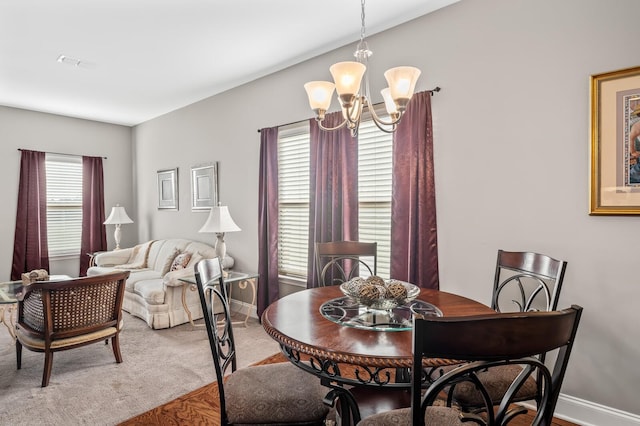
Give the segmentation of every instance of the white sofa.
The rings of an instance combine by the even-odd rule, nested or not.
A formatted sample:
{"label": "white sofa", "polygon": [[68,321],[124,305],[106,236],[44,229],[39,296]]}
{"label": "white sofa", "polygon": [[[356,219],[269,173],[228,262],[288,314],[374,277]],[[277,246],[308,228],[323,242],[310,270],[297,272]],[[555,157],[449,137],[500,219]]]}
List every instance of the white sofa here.
{"label": "white sofa", "polygon": [[[185,303],[195,320],[203,317],[198,293],[195,289],[180,281],[180,277],[193,276],[193,266],[199,259],[216,257],[214,248],[204,243],[183,239],[167,239],[147,242],[136,247],[100,253],[94,257],[94,265],[88,269],[87,276],[96,275],[124,269],[130,271],[130,275],[126,283],[123,310],[146,321],[148,325],[154,329],[168,328],[188,322],[189,318],[183,304],[183,290],[185,290]],[[175,256],[181,253],[191,253],[191,260],[181,269],[169,271]],[[233,267],[233,259],[229,255],[225,259],[225,268]]]}

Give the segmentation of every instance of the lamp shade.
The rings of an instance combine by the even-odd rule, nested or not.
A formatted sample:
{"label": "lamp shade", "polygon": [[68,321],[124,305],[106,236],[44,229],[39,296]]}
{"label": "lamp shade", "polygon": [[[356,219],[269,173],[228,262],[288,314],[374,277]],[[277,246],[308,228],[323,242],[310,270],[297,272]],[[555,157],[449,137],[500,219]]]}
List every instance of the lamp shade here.
{"label": "lamp shade", "polygon": [[117,205],[113,207],[109,216],[105,221],[104,224],[128,224],[133,223],[132,219],[128,216],[123,206]]}
{"label": "lamp shade", "polygon": [[331,73],[335,83],[335,88],[338,94],[341,98],[344,96],[355,96],[359,91],[361,81],[366,70],[366,66],[358,62],[348,61],[350,62],[340,62],[335,64],[330,67],[330,73]]}
{"label": "lamp shade", "polygon": [[421,72],[418,68],[406,66],[402,66],[387,70],[384,74],[389,86],[391,98],[398,104],[406,104],[413,95],[418,77],[420,76]]}
{"label": "lamp shade", "polygon": [[313,81],[305,84],[304,87],[307,93],[311,109],[316,110],[323,110],[325,111],[329,109],[333,92],[335,87],[334,83],[323,81]]}
{"label": "lamp shade", "polygon": [[241,231],[241,230],[231,217],[227,206],[213,206],[211,209],[208,219],[199,231],[202,233],[221,233],[237,231]]}

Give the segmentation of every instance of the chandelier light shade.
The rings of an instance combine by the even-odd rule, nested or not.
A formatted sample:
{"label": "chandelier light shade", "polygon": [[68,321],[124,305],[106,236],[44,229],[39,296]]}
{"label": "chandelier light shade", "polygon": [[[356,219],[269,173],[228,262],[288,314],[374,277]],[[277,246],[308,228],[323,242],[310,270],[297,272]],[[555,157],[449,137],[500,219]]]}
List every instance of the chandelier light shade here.
{"label": "chandelier light shade", "polygon": [[[401,66],[389,69],[384,74],[389,86],[381,91],[390,121],[386,121],[378,117],[373,107],[372,100],[370,93],[367,69],[368,58],[372,55],[365,40],[365,0],[361,0],[361,36],[355,54],[356,61],[340,62],[330,66],[330,72],[335,82],[319,81],[308,82],[304,86],[308,96],[311,109],[315,112],[319,127],[324,130],[336,130],[346,125],[351,131],[352,135],[357,135],[364,107],[367,107],[375,124],[383,131],[390,133],[394,132],[404,113],[407,105],[414,93],[416,84],[421,72],[418,68],[407,66]],[[336,127],[330,128],[324,127],[322,123],[325,117],[326,112],[330,107],[334,89],[341,105],[344,121]]]}
{"label": "chandelier light shade", "polygon": [[121,224],[130,224],[134,221],[128,216],[124,207],[118,204],[113,207],[110,214],[103,224],[108,225],[116,225],[114,233],[114,239],[116,243],[115,251],[120,249],[121,231]]}
{"label": "chandelier light shade", "polygon": [[217,239],[215,246],[216,255],[220,258],[221,263],[223,262],[226,255],[226,245],[224,239],[225,232],[230,232],[241,231],[238,225],[233,221],[227,206],[218,205],[211,208],[209,216],[204,224],[199,231],[201,233],[216,233]]}

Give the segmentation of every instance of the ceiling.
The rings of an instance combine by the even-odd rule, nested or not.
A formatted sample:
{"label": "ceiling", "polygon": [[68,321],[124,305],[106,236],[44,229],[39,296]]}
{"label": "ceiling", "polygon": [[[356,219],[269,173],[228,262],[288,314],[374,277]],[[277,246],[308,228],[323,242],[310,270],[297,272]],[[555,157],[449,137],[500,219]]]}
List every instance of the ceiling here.
{"label": "ceiling", "polygon": [[[0,0],[0,105],[118,124],[132,126],[358,40],[360,35],[360,2],[355,0],[81,0]],[[370,0],[366,5],[366,33],[372,35],[460,0]],[[59,63],[60,54],[67,58]]]}

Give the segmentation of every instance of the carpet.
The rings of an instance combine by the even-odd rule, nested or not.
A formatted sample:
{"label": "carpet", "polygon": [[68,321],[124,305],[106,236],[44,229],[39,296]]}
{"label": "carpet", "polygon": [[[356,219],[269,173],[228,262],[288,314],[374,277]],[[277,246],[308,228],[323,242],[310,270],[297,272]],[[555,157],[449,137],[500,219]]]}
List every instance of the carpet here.
{"label": "carpet", "polygon": [[[110,345],[99,343],[55,354],[50,384],[45,388],[40,388],[45,355],[23,349],[22,370],[16,370],[15,347],[6,329],[0,325],[0,425],[75,425],[112,426],[177,398],[214,381],[215,377],[205,328],[192,329],[190,324],[162,330],[152,330],[144,321],[124,313],[125,324],[120,338],[123,363],[117,365]],[[254,319],[250,319],[248,327],[234,326],[234,332],[238,349],[239,368],[245,367],[279,351],[279,345],[265,333],[261,325]]]}
{"label": "carpet", "polygon": [[[178,398],[119,424],[119,426],[173,425],[205,425],[220,426],[219,405],[219,396],[217,383],[213,382]],[[277,353],[253,365],[258,365],[269,364],[279,362],[288,362],[284,355]]]}

